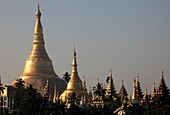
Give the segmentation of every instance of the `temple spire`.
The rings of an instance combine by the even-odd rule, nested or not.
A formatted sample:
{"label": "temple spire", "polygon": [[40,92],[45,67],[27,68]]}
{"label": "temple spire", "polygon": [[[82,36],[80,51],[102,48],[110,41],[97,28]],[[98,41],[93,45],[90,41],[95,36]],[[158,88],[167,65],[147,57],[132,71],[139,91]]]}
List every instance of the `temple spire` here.
{"label": "temple spire", "polygon": [[108,85],[107,86],[106,92],[106,96],[110,98],[115,97],[116,97],[116,93],[115,86],[114,86],[112,74],[112,70],[110,70],[110,72],[109,76],[108,76],[106,81]]}
{"label": "temple spire", "polygon": [[76,54],[75,45],[73,51],[73,55],[72,70],[71,77],[69,78],[71,78],[68,83],[67,86],[66,90],[60,95],[60,97],[61,101],[66,102],[68,102],[68,97],[74,93],[78,96],[80,97],[85,96],[86,100],[88,96],[86,95],[88,95],[86,90],[84,88],[81,80],[78,74],[77,64],[76,59]]}
{"label": "temple spire", "polygon": [[155,83],[153,83],[152,91],[150,99],[150,102],[154,102],[155,98],[157,94]]}
{"label": "temple spire", "polygon": [[164,77],[164,73],[162,69],[162,74],[160,83],[158,87],[157,93],[158,95],[163,97],[163,98],[169,95],[169,91],[166,85]]}
{"label": "temple spire", "polygon": [[134,77],[133,89],[132,100],[132,104],[139,104],[139,99],[138,98],[137,92],[136,88],[137,90],[136,83],[136,79]]}
{"label": "temple spire", "polygon": [[152,93],[151,96],[155,97],[156,94],[156,90],[155,83],[153,83]]}
{"label": "temple spire", "polygon": [[55,104],[58,100],[58,94],[56,86],[54,88],[54,92],[53,101]]}
{"label": "temple spire", "polygon": [[132,100],[138,100],[137,96],[136,87],[136,79],[134,77],[133,89]]}
{"label": "temple spire", "polygon": [[[38,3],[38,5],[35,15],[36,13],[36,20],[34,28],[34,35],[32,47],[32,50],[30,54],[25,63],[24,69],[23,72],[19,78],[21,78],[25,81],[25,85],[28,86],[31,84],[41,93],[43,94],[44,88],[46,84],[46,80],[48,79],[49,80],[51,93],[53,93],[54,89],[53,91],[55,84],[57,87],[57,89],[59,93],[63,92],[63,91],[65,88],[65,82],[58,77],[55,72],[53,66],[52,62],[47,53],[45,47],[45,43],[43,35],[43,28],[41,22],[41,16],[40,7]],[[12,85],[14,85],[16,81],[13,81]]]}
{"label": "temple spire", "polygon": [[136,91],[138,99],[141,100],[143,96],[142,93],[142,91],[139,79],[139,75],[137,75],[136,87]]}
{"label": "temple spire", "polygon": [[122,85],[119,92],[118,97],[120,97],[122,104],[124,100],[126,97],[126,100],[128,95],[126,90],[126,88],[125,90],[123,79],[122,81]]}
{"label": "temple spire", "polygon": [[149,100],[148,96],[148,92],[146,88],[144,95],[142,99],[142,104],[147,104]]}

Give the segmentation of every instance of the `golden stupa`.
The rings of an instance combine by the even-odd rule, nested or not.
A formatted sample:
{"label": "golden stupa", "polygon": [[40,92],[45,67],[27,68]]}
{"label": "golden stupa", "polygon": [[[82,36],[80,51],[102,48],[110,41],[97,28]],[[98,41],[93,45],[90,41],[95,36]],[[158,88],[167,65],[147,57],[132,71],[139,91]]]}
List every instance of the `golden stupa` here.
{"label": "golden stupa", "polygon": [[[47,53],[45,48],[45,44],[43,36],[43,29],[40,18],[41,18],[41,13],[39,8],[39,4],[38,3],[38,8],[36,12],[36,21],[34,31],[34,35],[32,51],[31,51],[30,55],[26,61],[23,72],[19,78],[21,78],[25,81],[25,85],[27,86],[30,84],[32,84],[38,91],[42,93],[48,79],[50,91],[52,94],[55,86],[57,87],[57,91],[60,93],[65,89],[66,85],[64,81],[58,77],[55,72],[53,67],[52,62]],[[14,82],[13,80],[12,85],[14,85],[15,81]]]}
{"label": "golden stupa", "polygon": [[88,96],[89,98],[87,91],[85,87],[83,87],[83,84],[78,74],[77,67],[76,56],[75,47],[74,50],[73,57],[72,68],[71,79],[69,81],[67,85],[67,87],[64,92],[60,95],[60,99],[63,103],[64,102],[68,103],[69,100],[68,100],[73,93],[74,92],[79,99],[82,100],[83,98],[84,103],[87,103],[88,101]]}

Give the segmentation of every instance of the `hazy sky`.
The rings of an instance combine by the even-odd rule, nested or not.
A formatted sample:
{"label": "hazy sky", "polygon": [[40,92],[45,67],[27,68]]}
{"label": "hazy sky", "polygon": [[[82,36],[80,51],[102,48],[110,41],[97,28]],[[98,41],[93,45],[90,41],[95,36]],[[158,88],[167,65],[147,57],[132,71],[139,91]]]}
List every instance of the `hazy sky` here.
{"label": "hazy sky", "polygon": [[[122,78],[129,94],[131,96],[133,79],[139,74],[143,93],[146,88],[151,91],[153,82],[155,82],[156,86],[159,84],[161,76],[161,71],[164,70],[166,83],[170,88],[170,0],[125,0],[80,0],[40,0],[40,9],[43,17],[41,18],[44,31],[45,46],[49,56],[52,60],[55,71],[61,77],[66,71],[71,72],[73,45],[75,42],[77,54],[77,61],[79,65],[78,69],[81,80],[85,75],[87,83],[87,87],[96,85],[97,80],[97,76],[104,84],[111,68],[112,70],[114,81],[117,91],[119,91]],[[20,76],[23,70],[25,62],[31,51],[33,38],[33,32],[35,21],[35,14],[37,7],[38,0],[0,0],[0,76],[1,74],[3,84],[10,84],[12,81]]]}

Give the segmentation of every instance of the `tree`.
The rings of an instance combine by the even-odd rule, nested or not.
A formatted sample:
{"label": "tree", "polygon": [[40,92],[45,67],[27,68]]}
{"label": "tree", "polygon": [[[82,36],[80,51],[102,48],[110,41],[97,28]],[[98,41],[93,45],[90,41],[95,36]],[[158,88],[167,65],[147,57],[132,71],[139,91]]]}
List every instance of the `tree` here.
{"label": "tree", "polygon": [[14,112],[18,111],[17,112],[22,114],[23,112],[23,108],[22,110],[23,105],[22,105],[24,94],[25,96],[25,81],[24,81],[20,78],[18,79],[17,79],[14,85],[15,89],[14,100],[14,109],[15,107]]}
{"label": "tree", "polygon": [[98,82],[96,86],[93,87],[93,92],[95,96],[103,96],[104,95],[106,90],[104,88],[102,84]]}
{"label": "tree", "polygon": [[25,113],[29,113],[29,115],[32,114],[30,115],[34,115],[34,114],[39,112],[40,111],[39,106],[42,100],[42,96],[36,91],[38,90],[32,87],[34,86],[30,85],[25,89],[24,93],[25,92],[23,96],[20,104],[23,106],[21,107],[24,112]]}
{"label": "tree", "polygon": [[22,80],[22,78],[18,78],[20,79],[17,79],[14,85],[16,89],[17,88],[18,89],[26,87],[25,86],[25,82],[26,81]]}
{"label": "tree", "polygon": [[[46,112],[48,108],[46,108],[48,101],[44,99],[43,98],[40,93],[37,92],[37,89],[33,88],[32,84],[31,86],[30,84],[29,86],[25,88],[25,86],[21,87],[19,84],[17,88],[16,87],[16,92],[14,96],[14,102],[15,100],[14,105],[15,103],[14,108],[12,111],[12,115],[36,115],[40,113],[42,113],[44,115],[45,111]],[[21,81],[20,79],[19,81]]]}
{"label": "tree", "polygon": [[77,93],[73,92],[70,96],[69,94],[68,101],[69,99],[69,103],[74,104],[79,104],[80,100],[80,97],[75,94]]}
{"label": "tree", "polygon": [[63,79],[67,84],[71,78],[70,79],[70,74],[67,72],[66,71],[63,75]]}

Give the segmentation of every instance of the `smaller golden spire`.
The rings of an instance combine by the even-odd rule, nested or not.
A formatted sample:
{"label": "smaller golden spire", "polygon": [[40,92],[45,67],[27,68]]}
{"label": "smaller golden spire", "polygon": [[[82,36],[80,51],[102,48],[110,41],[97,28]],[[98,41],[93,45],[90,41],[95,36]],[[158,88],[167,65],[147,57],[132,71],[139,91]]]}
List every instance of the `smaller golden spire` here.
{"label": "smaller golden spire", "polygon": [[151,97],[155,97],[156,93],[156,89],[155,84],[154,82],[153,85]]}
{"label": "smaller golden spire", "polygon": [[157,92],[156,93],[155,83],[153,83],[151,96],[150,98],[150,102],[154,102]]}
{"label": "smaller golden spire", "polygon": [[54,94],[53,101],[55,104],[58,100],[58,94],[57,89],[55,84],[54,90]]}
{"label": "smaller golden spire", "polygon": [[144,97],[143,97],[145,100],[148,95],[147,88],[145,91]]}
{"label": "smaller golden spire", "polygon": [[45,97],[49,97],[50,90],[49,87],[49,83],[47,78],[46,84],[44,88],[44,95]]}
{"label": "smaller golden spire", "polygon": [[60,95],[61,102],[62,101],[67,103],[69,100],[68,101],[69,96],[73,94],[73,93],[77,93],[75,94],[80,97],[85,96],[86,100],[88,97],[88,96],[87,92],[84,88],[81,80],[78,74],[77,65],[76,58],[76,54],[75,47],[74,45],[73,55],[72,70],[71,77],[69,78],[71,78],[68,83],[67,86],[66,90]]}
{"label": "smaller golden spire", "polygon": [[153,84],[152,91],[150,99],[150,102],[154,102],[155,98],[157,94],[157,92],[156,87],[154,82]]}
{"label": "smaller golden spire", "polygon": [[137,96],[136,87],[136,79],[134,77],[133,89],[132,100],[137,100]]}
{"label": "smaller golden spire", "polygon": [[146,88],[145,93],[143,97],[142,102],[143,103],[147,103],[148,99],[148,93]]}

